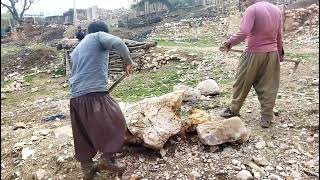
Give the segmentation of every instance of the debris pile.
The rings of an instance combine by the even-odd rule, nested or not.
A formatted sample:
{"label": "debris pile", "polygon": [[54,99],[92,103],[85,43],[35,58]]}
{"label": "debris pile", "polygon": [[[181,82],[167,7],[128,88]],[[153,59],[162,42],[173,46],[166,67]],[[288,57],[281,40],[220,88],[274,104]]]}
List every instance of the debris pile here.
{"label": "debris pile", "polygon": [[151,16],[153,17],[147,16],[140,16],[136,18],[127,19],[125,20],[120,20],[119,25],[119,27],[136,28],[148,26],[153,24],[158,23],[162,21],[162,18],[159,16]]}
{"label": "debris pile", "polygon": [[39,71],[43,71],[52,70],[58,67],[57,62],[60,61],[58,57],[58,54],[52,49],[48,48],[44,48],[40,46],[35,45],[34,47],[26,47],[21,50],[17,53],[13,54],[10,52],[4,52],[4,55],[5,59],[9,59],[11,60],[7,63],[3,64],[1,68],[1,75],[5,76],[13,73],[18,72],[22,74],[27,73],[32,73],[39,70]]}
{"label": "debris pile", "polygon": [[41,43],[53,46],[55,46],[56,43],[63,38],[63,37],[65,30],[66,32],[67,26],[63,25],[48,25],[50,26],[36,25],[27,24],[23,26],[22,34],[23,33],[24,34],[24,38],[21,38],[30,42]]}

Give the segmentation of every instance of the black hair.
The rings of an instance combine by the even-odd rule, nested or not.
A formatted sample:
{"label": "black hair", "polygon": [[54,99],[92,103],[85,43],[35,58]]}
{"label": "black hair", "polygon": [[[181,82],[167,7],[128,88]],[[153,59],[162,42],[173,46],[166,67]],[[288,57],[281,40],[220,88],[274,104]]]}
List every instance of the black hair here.
{"label": "black hair", "polygon": [[101,31],[104,32],[109,33],[109,31],[108,27],[104,22],[100,21],[97,21],[90,23],[88,27],[88,33],[93,33]]}

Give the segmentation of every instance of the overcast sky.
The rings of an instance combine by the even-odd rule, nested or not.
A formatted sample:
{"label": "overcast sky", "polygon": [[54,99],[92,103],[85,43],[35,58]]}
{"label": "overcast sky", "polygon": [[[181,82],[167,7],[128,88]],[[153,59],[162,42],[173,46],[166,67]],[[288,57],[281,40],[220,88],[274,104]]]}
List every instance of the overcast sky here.
{"label": "overcast sky", "polygon": [[[37,3],[32,5],[30,9],[25,13],[28,14],[38,14],[41,12],[43,12],[45,16],[58,15],[62,15],[62,13],[66,11],[70,8],[73,8],[73,0],[40,0]],[[100,8],[112,9],[123,8],[121,7],[128,8],[129,8],[131,0],[76,0],[76,8],[81,9],[88,8],[96,5]]]}

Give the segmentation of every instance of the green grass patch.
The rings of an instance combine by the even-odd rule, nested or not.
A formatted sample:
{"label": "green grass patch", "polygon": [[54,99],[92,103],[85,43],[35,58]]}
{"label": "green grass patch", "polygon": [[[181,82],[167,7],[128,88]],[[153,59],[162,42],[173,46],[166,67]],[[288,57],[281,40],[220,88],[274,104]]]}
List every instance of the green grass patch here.
{"label": "green grass patch", "polygon": [[54,74],[57,75],[61,75],[65,76],[66,73],[64,68],[60,67],[60,68],[55,69]]}
{"label": "green grass patch", "polygon": [[33,44],[29,47],[31,47],[31,49],[36,50],[42,49],[43,50],[52,50],[56,51],[56,48],[52,47],[45,46],[44,44]]}
{"label": "green grass patch", "polygon": [[182,75],[177,74],[176,63],[172,63],[165,66],[161,68],[155,72],[141,72],[137,74],[133,75],[127,79],[116,88],[112,93],[113,96],[122,100],[122,101],[135,102],[143,99],[147,97],[151,97],[160,96],[173,91],[173,86],[180,83],[180,79]]}
{"label": "green grass patch", "polygon": [[[30,87],[24,87],[26,88],[20,91],[15,91],[11,93],[5,93],[7,97],[6,99],[2,100],[3,103],[7,105],[13,105],[13,106],[21,104],[21,102],[32,102],[38,99],[57,96],[61,97],[62,96],[68,95],[70,91],[70,87],[64,88],[62,87],[61,82],[66,77],[62,77],[53,79],[47,74],[39,74],[37,75],[33,75],[25,76],[24,79],[25,82],[30,84]],[[34,92],[31,91],[31,89],[36,87],[38,90]],[[9,80],[8,82],[4,82],[8,84],[9,84]]]}
{"label": "green grass patch", "polygon": [[33,75],[28,75],[23,78],[25,82],[30,83],[32,83],[35,76]]}
{"label": "green grass patch", "polygon": [[6,99],[2,100],[3,102],[4,103],[8,105],[16,105],[21,103],[22,102],[32,102],[38,99],[43,99],[48,97],[63,96],[68,94],[70,90],[69,88],[55,87],[45,86],[47,87],[43,87],[39,88],[39,90],[35,92],[29,92],[25,91],[10,93],[6,93],[7,97]]}
{"label": "green grass patch", "polygon": [[6,55],[12,55],[18,53],[22,48],[18,46],[15,46],[11,45],[9,46],[1,46],[1,56]]}
{"label": "green grass patch", "polygon": [[168,40],[160,39],[156,39],[157,44],[161,46],[177,46],[177,43],[173,40]]}
{"label": "green grass patch", "polygon": [[189,112],[183,111],[181,111],[180,114],[181,119],[187,119],[189,116]]}
{"label": "green grass patch", "polygon": [[3,88],[10,84],[14,82],[13,80],[9,80],[7,81],[1,80],[1,88]]}
{"label": "green grass patch", "polygon": [[307,61],[314,62],[319,62],[319,54],[317,53],[306,53],[302,54],[294,53],[286,53],[285,56],[286,58],[291,59],[295,59]]}
{"label": "green grass patch", "polygon": [[193,87],[197,85],[201,79],[200,77],[194,77],[194,79],[192,79],[188,80],[185,84],[189,86]]}
{"label": "green grass patch", "polygon": [[220,78],[222,79],[217,80],[217,83],[221,85],[225,85],[232,84],[232,83],[235,79],[234,78],[225,76],[226,77]]}

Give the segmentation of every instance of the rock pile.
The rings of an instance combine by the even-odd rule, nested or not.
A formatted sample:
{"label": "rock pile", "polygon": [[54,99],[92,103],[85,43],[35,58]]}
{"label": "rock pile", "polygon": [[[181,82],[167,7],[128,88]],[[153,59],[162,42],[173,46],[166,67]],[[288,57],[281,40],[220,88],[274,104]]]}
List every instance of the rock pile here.
{"label": "rock pile", "polygon": [[285,30],[288,31],[293,31],[295,30],[302,31],[304,27],[318,28],[319,24],[319,6],[315,5],[317,4],[313,4],[308,7],[288,10],[285,11],[286,20],[285,21]]}
{"label": "rock pile", "polygon": [[119,27],[136,28],[142,27],[149,26],[153,24],[158,23],[162,21],[162,18],[159,16],[137,16],[139,17],[124,20],[120,20],[119,25]]}
{"label": "rock pile", "polygon": [[40,46],[38,47],[40,48],[33,47],[29,46],[31,47],[23,47],[21,50],[12,52],[8,52],[4,51],[3,54],[3,58],[6,59],[10,59],[7,63],[3,64],[1,68],[1,75],[4,76],[15,73],[19,73],[21,74],[34,72],[35,69],[42,70],[54,69],[57,65],[59,60],[59,55],[52,49]]}
{"label": "rock pile", "polygon": [[213,44],[217,43],[221,43],[221,40],[216,38],[215,34],[212,32],[225,32],[217,30],[226,28],[227,23],[223,22],[216,22],[209,18],[190,18],[188,19],[182,19],[177,22],[167,22],[155,27],[151,34],[148,35],[147,39],[156,40],[168,41],[172,43],[179,44],[185,44],[183,43],[191,44],[195,44],[204,39],[204,41],[208,41],[207,43]]}
{"label": "rock pile", "polygon": [[125,116],[128,130],[126,138],[127,138],[127,143],[137,143],[153,149],[161,150],[169,138],[188,129],[190,130],[196,128],[200,140],[203,144],[213,146],[229,142],[238,142],[242,143],[248,141],[250,135],[250,131],[242,121],[240,118],[236,117],[228,119],[224,121],[218,121],[216,120],[204,111],[199,109],[194,109],[190,112],[191,114],[188,120],[183,120],[180,116],[182,103],[185,91],[179,90],[159,97],[149,98],[122,108],[122,110]]}

